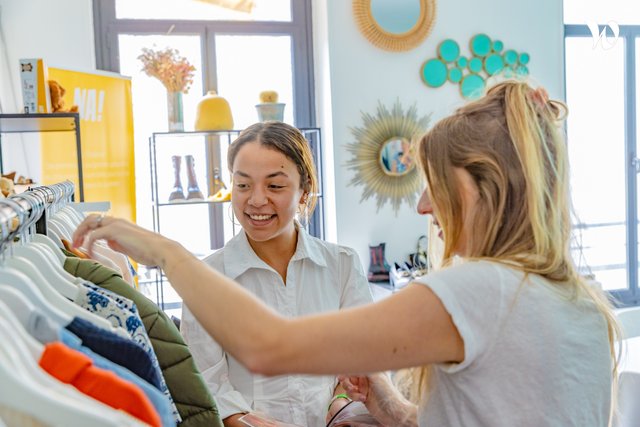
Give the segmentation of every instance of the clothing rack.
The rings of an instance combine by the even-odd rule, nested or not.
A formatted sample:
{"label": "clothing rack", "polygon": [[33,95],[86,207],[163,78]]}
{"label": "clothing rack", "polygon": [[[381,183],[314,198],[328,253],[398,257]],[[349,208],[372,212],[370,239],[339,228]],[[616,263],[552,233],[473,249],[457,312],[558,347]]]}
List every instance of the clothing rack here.
{"label": "clothing rack", "polygon": [[47,234],[47,219],[48,213],[55,209],[60,203],[72,201],[72,197],[75,192],[75,187],[72,181],[65,181],[61,183],[45,186],[31,187],[25,192],[10,197],[0,201],[0,242],[3,246],[8,241],[12,240],[19,232],[35,225],[35,232],[39,234]]}

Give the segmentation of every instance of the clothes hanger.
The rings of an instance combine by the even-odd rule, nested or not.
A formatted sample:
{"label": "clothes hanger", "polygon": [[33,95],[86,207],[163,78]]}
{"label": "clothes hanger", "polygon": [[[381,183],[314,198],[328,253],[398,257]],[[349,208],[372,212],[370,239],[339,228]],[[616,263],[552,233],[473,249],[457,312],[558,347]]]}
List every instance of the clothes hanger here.
{"label": "clothes hanger", "polygon": [[61,207],[61,210],[64,210],[69,216],[71,218],[74,229],[78,227],[81,222],[85,219],[84,215],[77,210],[72,204],[73,202],[72,197],[75,192],[74,185],[71,181],[66,181],[60,184],[63,190],[65,196],[64,198],[64,202]]}
{"label": "clothes hanger", "polygon": [[[29,355],[36,363],[40,358],[44,349],[44,345],[36,340],[29,334],[21,323],[17,319],[14,312],[6,303],[4,298],[0,298],[0,313],[4,313],[0,317],[0,322],[6,322],[13,334],[24,343]],[[14,304],[19,301],[25,305],[24,301],[20,301],[21,295],[18,291],[12,288],[0,286],[3,290],[4,296],[13,300]],[[24,300],[24,296],[21,297]],[[17,309],[18,307],[13,306]]]}
{"label": "clothes hanger", "polygon": [[[71,318],[78,317],[89,321],[96,326],[106,330],[111,331],[123,336],[130,337],[125,331],[120,332],[121,328],[116,328],[106,319],[86,310],[67,299],[49,284],[48,280],[42,275],[39,269],[28,260],[15,257],[8,257],[4,262],[5,266],[11,268],[19,270],[31,280],[41,292],[47,303],[62,311],[66,316]],[[76,287],[76,294],[79,292]]]}
{"label": "clothes hanger", "polygon": [[36,233],[36,222],[45,212],[45,200],[38,194],[34,192],[26,192],[12,197],[10,198],[13,200],[23,200],[31,206],[31,216],[27,221],[27,227],[29,230],[30,241],[40,244],[49,249],[47,251],[53,258],[57,259],[60,265],[64,265],[66,258],[61,249],[52,239],[43,234]]}
{"label": "clothes hanger", "polygon": [[13,288],[21,292],[45,315],[59,327],[63,327],[69,324],[74,318],[47,301],[42,293],[32,281],[23,273],[5,266],[1,264],[0,269],[0,283]]}
{"label": "clothes hanger", "polygon": [[24,293],[22,293],[7,285],[2,284],[0,280],[0,301],[4,302],[9,308],[14,317],[25,329],[29,329],[29,321],[33,314],[38,312],[35,305],[28,300]]}
{"label": "clothes hanger", "polygon": [[10,234],[5,217],[0,218],[0,256],[2,260],[0,263],[0,283],[10,286],[24,294],[31,301],[51,320],[61,327],[70,323],[74,319],[53,305],[49,304],[40,290],[24,273],[6,266],[4,262],[5,260],[5,252]]}
{"label": "clothes hanger", "polygon": [[74,227],[71,218],[63,211],[61,209],[65,201],[66,194],[63,187],[60,185],[55,185],[42,188],[45,190],[51,191],[53,200],[51,204],[53,214],[50,219],[54,220],[55,224],[58,225],[62,234],[70,239],[76,227]]}
{"label": "clothes hanger", "polygon": [[[47,219],[51,218],[53,214],[50,203],[50,194],[45,191],[41,190],[41,189],[46,187],[39,187],[32,189],[32,193],[38,193],[44,198],[45,202],[45,210]],[[52,227],[47,226],[47,236],[53,240],[58,248],[64,248],[62,241],[62,235],[59,231],[55,225]]]}
{"label": "clothes hanger", "polygon": [[[17,410],[49,425],[63,425],[73,427],[90,426],[113,427],[121,425],[120,414],[115,410],[83,394],[71,386],[60,383],[41,369],[33,358],[25,357],[28,351],[21,334],[16,331],[22,329],[18,322],[11,323],[10,316],[0,316],[0,341],[12,344],[0,346],[0,381],[3,385],[0,389],[0,404]],[[0,313],[6,313],[8,309],[0,300]]]}
{"label": "clothes hanger", "polygon": [[[8,219],[0,216],[0,228],[2,232],[2,243],[0,246],[0,250],[5,259],[1,268],[0,266],[0,281],[11,285],[19,290],[21,285],[17,282],[14,275],[14,282],[5,282],[3,275],[11,271],[18,270],[22,276],[26,276],[26,280],[22,278],[22,282],[28,281],[34,285],[40,292],[45,301],[45,305],[53,306],[63,313],[67,318],[71,318],[65,325],[71,322],[74,317],[78,317],[90,321],[96,326],[106,330],[111,331],[119,335],[129,337],[126,331],[121,328],[114,327],[108,320],[86,310],[67,299],[52,286],[48,279],[43,276],[39,268],[27,259],[11,256],[6,256],[7,247],[12,248],[7,243],[12,237],[8,230]],[[74,299],[78,292],[78,288],[75,287]]]}
{"label": "clothes hanger", "polygon": [[[28,247],[34,247],[44,255],[46,259],[50,261],[49,265],[53,268],[55,276],[60,277],[61,282],[77,283],[77,279],[72,275],[67,272],[64,268],[64,262],[66,258],[60,249],[55,246],[55,243],[46,237],[37,233],[36,232],[35,224],[42,214],[42,211],[32,210],[32,215],[25,220],[25,224],[21,227],[20,240]],[[67,286],[68,292],[61,292],[69,298],[76,294],[71,293],[71,287]],[[21,207],[19,204],[14,210],[19,211]],[[12,199],[6,200],[11,204]],[[46,278],[49,275],[45,274]],[[64,287],[65,285],[59,285]]]}
{"label": "clothes hanger", "polygon": [[[54,264],[36,247],[25,242],[27,234],[22,231],[26,224],[25,219],[25,210],[21,205],[10,199],[0,200],[0,204],[9,205],[15,212],[18,218],[19,222],[18,228],[9,237],[10,242],[15,235],[22,235],[20,242],[14,243],[9,246],[12,257],[10,257],[7,264],[11,267],[15,258],[22,258],[30,262],[28,264],[21,263],[13,266],[20,269],[38,284],[42,280],[47,283],[66,298],[74,300],[78,293],[78,288],[76,284],[69,281],[60,273],[60,265],[57,270]],[[38,276],[42,276],[41,280]]]}
{"label": "clothes hanger", "polygon": [[[67,281],[77,285],[84,281],[84,279],[76,277],[69,273],[63,268],[67,258],[51,239],[44,235],[36,233],[36,223],[40,218],[44,212],[44,208],[46,201],[41,192],[31,191],[11,198],[11,200],[18,201],[24,200],[27,204],[31,206],[30,210],[31,214],[27,220],[23,228],[22,239],[30,245],[39,245],[35,247],[42,250],[51,262],[55,271]],[[69,296],[69,294],[64,294],[71,299],[76,295]],[[19,211],[19,207],[14,210]],[[47,246],[40,245],[41,243]]]}

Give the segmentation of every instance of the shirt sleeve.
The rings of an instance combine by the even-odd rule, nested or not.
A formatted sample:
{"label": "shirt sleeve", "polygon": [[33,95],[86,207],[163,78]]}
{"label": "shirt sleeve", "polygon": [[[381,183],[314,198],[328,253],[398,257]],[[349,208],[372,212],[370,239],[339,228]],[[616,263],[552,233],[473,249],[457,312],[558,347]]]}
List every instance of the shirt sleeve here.
{"label": "shirt sleeve", "polygon": [[374,302],[371,292],[368,281],[357,253],[353,249],[344,247],[339,247],[339,267],[342,290],[340,305],[341,308],[361,305]]}
{"label": "shirt sleeve", "polygon": [[251,412],[251,406],[229,381],[229,369],[227,355],[218,343],[214,341],[194,317],[187,307],[183,305],[181,324],[181,332],[190,350],[197,367],[201,373],[207,386],[210,390],[215,399],[221,419],[224,419],[234,414]]}
{"label": "shirt sleeve", "polygon": [[464,343],[464,360],[460,363],[437,364],[439,368],[448,373],[458,372],[470,366],[479,359],[494,342],[505,314],[505,308],[508,295],[518,290],[505,287],[503,276],[499,267],[492,263],[481,261],[479,262],[469,262],[443,269],[419,278],[415,282],[429,287],[440,300],[451,317]]}

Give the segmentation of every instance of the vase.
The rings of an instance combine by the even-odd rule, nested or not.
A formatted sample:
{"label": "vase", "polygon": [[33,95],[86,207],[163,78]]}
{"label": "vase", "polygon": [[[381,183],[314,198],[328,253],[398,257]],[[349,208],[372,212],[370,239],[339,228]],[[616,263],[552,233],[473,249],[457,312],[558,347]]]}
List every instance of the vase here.
{"label": "vase", "polygon": [[197,104],[196,119],[194,127],[195,131],[224,130],[229,130],[233,129],[234,124],[229,104],[227,100],[221,96],[217,95],[216,91],[212,90]]}
{"label": "vase", "polygon": [[174,92],[168,91],[167,94],[168,122],[168,127],[170,132],[179,132],[184,131],[183,109],[182,98],[183,93],[178,91]]}
{"label": "vase", "polygon": [[283,103],[262,103],[255,106],[258,114],[258,118],[260,122],[271,121],[283,121],[285,104]]}

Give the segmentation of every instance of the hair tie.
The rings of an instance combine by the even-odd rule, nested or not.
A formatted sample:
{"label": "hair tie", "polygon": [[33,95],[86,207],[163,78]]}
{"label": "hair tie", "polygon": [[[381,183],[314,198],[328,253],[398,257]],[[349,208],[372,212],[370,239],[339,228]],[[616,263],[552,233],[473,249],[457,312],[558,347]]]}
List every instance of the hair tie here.
{"label": "hair tie", "polygon": [[549,97],[547,91],[543,88],[541,87],[531,91],[531,99],[537,106],[541,108],[545,108],[549,99]]}

